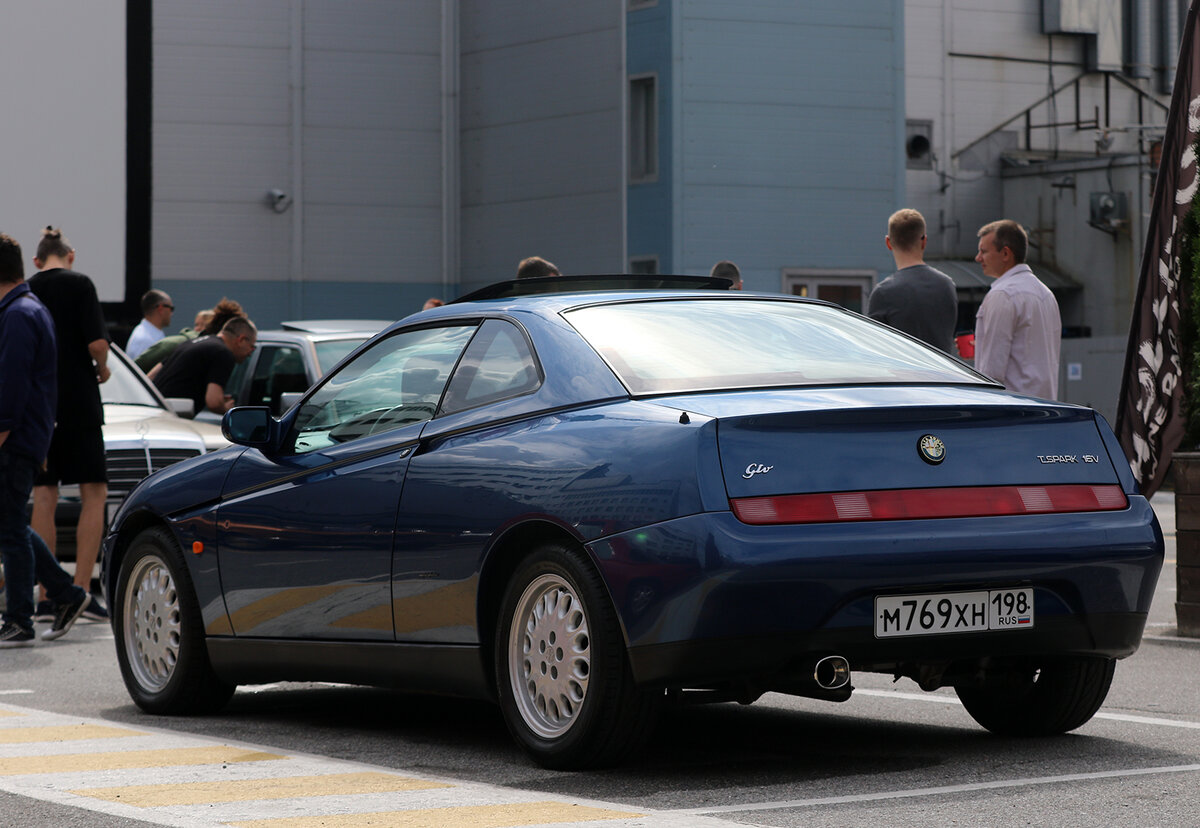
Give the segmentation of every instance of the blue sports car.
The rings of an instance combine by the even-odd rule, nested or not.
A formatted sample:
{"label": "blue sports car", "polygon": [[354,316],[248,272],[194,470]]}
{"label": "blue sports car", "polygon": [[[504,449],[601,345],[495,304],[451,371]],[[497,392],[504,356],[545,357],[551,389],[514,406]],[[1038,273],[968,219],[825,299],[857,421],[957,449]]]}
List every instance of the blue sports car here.
{"label": "blue sports car", "polygon": [[949,686],[980,725],[999,734],[1058,734],[1085,724],[1103,703],[1117,661],[1138,648],[1163,556],[1162,534],[1108,425],[1091,409],[1015,395],[955,359],[869,319],[819,301],[688,287],[560,291],[562,282],[507,283],[400,321],[354,351],[280,418],[253,407],[230,410],[222,425],[233,446],[156,472],[127,498],[105,541],[105,577],[122,676],[135,703],[153,714],[217,710],[239,685],[290,680],[365,684],[496,700],[517,743],[545,767],[574,768],[616,763],[645,739],[661,706],[682,698],[750,702],[769,690],[842,702],[852,694],[852,670],[909,677],[926,690]]}

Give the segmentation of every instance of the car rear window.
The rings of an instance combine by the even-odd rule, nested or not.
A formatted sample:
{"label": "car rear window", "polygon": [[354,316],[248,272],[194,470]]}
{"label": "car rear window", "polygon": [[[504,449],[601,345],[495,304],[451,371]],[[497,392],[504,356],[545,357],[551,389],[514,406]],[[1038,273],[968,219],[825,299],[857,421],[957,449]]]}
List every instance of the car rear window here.
{"label": "car rear window", "polygon": [[985,379],[952,357],[869,320],[836,307],[787,300],[718,298],[641,301],[595,305],[568,310],[563,315],[606,361],[633,395],[780,386],[881,383],[985,383]]}

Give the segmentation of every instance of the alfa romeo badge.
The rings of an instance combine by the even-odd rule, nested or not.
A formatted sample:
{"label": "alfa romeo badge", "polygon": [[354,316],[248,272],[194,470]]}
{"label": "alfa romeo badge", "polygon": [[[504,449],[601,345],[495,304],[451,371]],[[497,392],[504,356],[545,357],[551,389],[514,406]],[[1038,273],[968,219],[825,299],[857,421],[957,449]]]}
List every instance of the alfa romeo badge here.
{"label": "alfa romeo badge", "polygon": [[942,440],[931,434],[926,434],[921,436],[918,442],[918,451],[923,460],[934,465],[940,464],[945,458],[946,447]]}

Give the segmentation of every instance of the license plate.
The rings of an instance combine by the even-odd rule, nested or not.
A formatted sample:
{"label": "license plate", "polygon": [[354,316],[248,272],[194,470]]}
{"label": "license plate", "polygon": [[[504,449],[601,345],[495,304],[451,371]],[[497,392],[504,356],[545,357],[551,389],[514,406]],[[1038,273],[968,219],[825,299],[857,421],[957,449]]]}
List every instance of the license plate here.
{"label": "license plate", "polygon": [[1029,588],[1018,589],[894,596],[878,596],[875,600],[875,636],[879,638],[967,632],[1030,629],[1034,626],[1033,590]]}

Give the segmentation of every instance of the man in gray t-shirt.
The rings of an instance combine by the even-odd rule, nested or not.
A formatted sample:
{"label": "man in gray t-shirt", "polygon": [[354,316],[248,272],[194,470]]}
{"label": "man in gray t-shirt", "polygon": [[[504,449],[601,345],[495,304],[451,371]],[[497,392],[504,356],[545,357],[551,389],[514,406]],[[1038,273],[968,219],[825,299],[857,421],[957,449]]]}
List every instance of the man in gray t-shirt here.
{"label": "man in gray t-shirt", "polygon": [[953,281],[949,276],[925,264],[923,257],[927,239],[925,219],[917,210],[903,209],[890,216],[885,243],[893,255],[898,270],[877,285],[869,297],[868,316],[920,339],[948,353],[955,354],[954,336],[957,317],[957,295]]}

